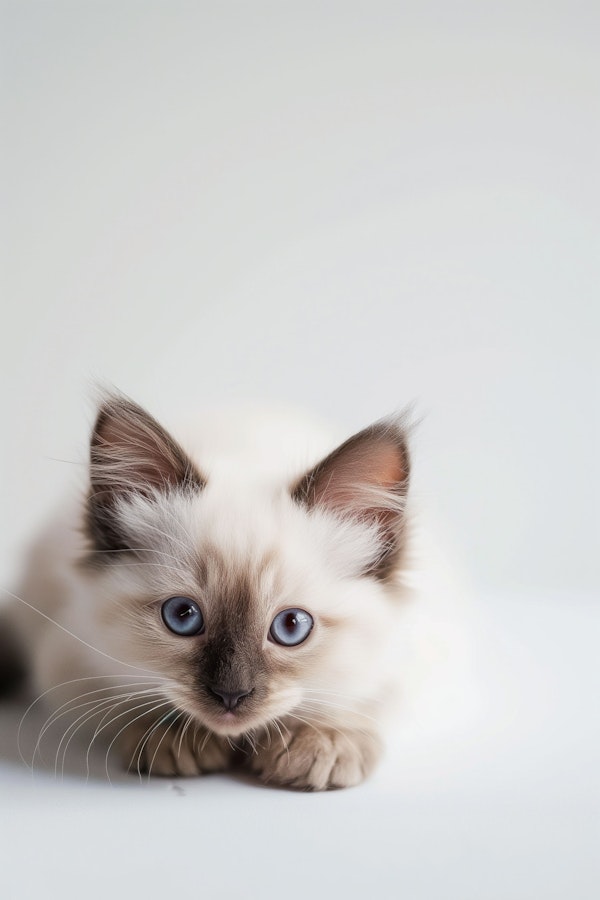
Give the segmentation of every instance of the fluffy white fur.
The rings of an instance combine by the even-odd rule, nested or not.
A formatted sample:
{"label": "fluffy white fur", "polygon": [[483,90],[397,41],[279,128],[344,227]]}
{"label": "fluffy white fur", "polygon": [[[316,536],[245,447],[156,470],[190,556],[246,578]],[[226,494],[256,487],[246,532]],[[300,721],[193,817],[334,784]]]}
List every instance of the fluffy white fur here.
{"label": "fluffy white fur", "polygon": [[[33,548],[12,614],[27,655],[32,687],[56,709],[77,716],[120,749],[126,766],[159,774],[188,775],[246,765],[262,779],[310,790],[353,785],[370,773],[380,754],[383,720],[405,715],[417,685],[429,681],[440,657],[462,659],[466,648],[455,622],[450,589],[435,574],[431,551],[421,553],[419,531],[404,490],[394,492],[370,470],[370,444],[351,458],[344,476],[333,466],[312,507],[292,499],[291,487],[339,444],[328,432],[303,420],[255,413],[211,416],[169,432],[204,479],[198,490],[168,490],[158,481],[140,489],[136,474],[157,454],[151,426],[146,438],[135,425],[126,435],[102,437],[105,464],[94,485],[112,485],[114,493],[110,514],[128,548],[116,554],[91,546],[86,530],[86,495],[64,508]],[[210,703],[197,686],[195,649],[204,638],[183,638],[168,631],[160,617],[160,604],[171,595],[195,598],[201,604],[208,631],[223,613],[220,598],[234,596],[238,579],[251,586],[231,615],[248,618],[247,632],[265,669],[255,703],[229,714]],[[268,639],[269,626],[277,612],[290,607],[309,611],[316,623],[307,641],[296,647],[282,647]],[[393,568],[381,579],[372,574],[390,533],[382,533],[381,516],[390,513],[403,547]],[[119,397],[106,400],[110,415],[119,406]],[[391,419],[386,428],[402,430],[402,423]],[[245,618],[238,633],[245,643]],[[378,515],[364,514],[376,505]]]}

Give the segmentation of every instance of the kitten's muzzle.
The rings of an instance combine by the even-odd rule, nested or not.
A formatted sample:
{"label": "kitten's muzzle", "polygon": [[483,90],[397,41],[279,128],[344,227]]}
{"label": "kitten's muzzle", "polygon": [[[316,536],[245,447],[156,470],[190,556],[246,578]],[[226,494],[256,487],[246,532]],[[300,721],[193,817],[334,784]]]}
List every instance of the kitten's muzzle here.
{"label": "kitten's muzzle", "polygon": [[253,692],[253,688],[248,690],[234,691],[229,691],[217,685],[207,685],[208,690],[223,706],[226,710],[230,711],[236,708],[242,699],[249,696]]}

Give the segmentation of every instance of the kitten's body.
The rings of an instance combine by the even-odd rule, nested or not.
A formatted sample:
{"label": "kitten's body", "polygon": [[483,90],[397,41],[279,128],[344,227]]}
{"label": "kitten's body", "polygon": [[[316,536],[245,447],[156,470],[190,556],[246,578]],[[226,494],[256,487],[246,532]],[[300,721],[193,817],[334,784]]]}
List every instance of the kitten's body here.
{"label": "kitten's body", "polygon": [[[415,534],[406,509],[408,466],[403,425],[397,420],[371,427],[331,454],[337,442],[320,428],[286,417],[213,417],[168,434],[140,408],[120,398],[108,398],[100,414],[92,442],[91,492],[59,515],[34,548],[13,614],[22,646],[26,648],[32,684],[59,711],[87,718],[100,737],[114,739],[127,766],[160,774],[190,774],[227,769],[238,746],[247,765],[264,780],[317,790],[358,783],[371,771],[381,751],[381,725],[397,694],[414,681],[431,592],[426,600],[410,591]],[[204,632],[183,637],[166,629],[162,604],[171,597],[192,598],[202,611]],[[279,611],[307,611],[315,622],[309,636],[294,646],[282,646],[272,639],[271,623]]]}

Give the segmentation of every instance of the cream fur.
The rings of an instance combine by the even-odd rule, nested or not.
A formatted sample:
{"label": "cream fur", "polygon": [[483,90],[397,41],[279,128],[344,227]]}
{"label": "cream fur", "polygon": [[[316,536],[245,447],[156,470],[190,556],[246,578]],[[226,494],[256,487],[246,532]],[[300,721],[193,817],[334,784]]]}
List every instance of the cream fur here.
{"label": "cream fur", "polygon": [[[381,552],[379,533],[373,525],[326,510],[307,511],[290,500],[289,485],[339,444],[323,429],[300,419],[253,413],[245,416],[220,414],[170,431],[207,481],[201,493],[125,496],[116,507],[119,524],[134,550],[103,566],[84,562],[89,549],[83,526],[85,497],[65,507],[38,540],[30,556],[13,615],[27,653],[34,692],[46,694],[51,708],[95,710],[91,700],[105,701],[89,722],[121,747],[126,764],[161,774],[190,774],[227,768],[231,761],[230,738],[243,747],[251,768],[264,780],[317,789],[355,784],[370,772],[380,753],[383,721],[405,716],[419,687],[430,683],[440,661],[452,658],[462,666],[468,656],[450,588],[424,544],[410,507],[405,513],[407,550],[394,577],[383,582],[361,574]],[[196,696],[190,657],[192,642],[167,632],[158,614],[159,602],[173,595],[202,597],[204,617],[210,622],[218,613],[219,597],[230,580],[242,575],[252,583],[252,620],[264,623],[263,655],[274,670],[263,702],[249,715],[227,720]],[[300,647],[284,648],[266,640],[273,615],[288,606],[309,610],[316,623],[310,638]],[[123,685],[138,682],[138,692],[114,705]],[[177,726],[159,719],[172,708],[180,715]],[[200,584],[198,569],[203,566],[205,580]]]}

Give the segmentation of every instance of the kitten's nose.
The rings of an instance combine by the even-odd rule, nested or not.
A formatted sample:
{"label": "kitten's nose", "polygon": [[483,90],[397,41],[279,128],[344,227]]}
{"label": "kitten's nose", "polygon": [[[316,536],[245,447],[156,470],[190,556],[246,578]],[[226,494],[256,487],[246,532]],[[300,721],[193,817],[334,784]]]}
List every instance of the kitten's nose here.
{"label": "kitten's nose", "polygon": [[241,699],[249,695],[252,691],[252,689],[233,692],[224,689],[218,686],[212,685],[208,685],[209,691],[214,695],[219,698],[226,710],[233,710],[239,703]]}

